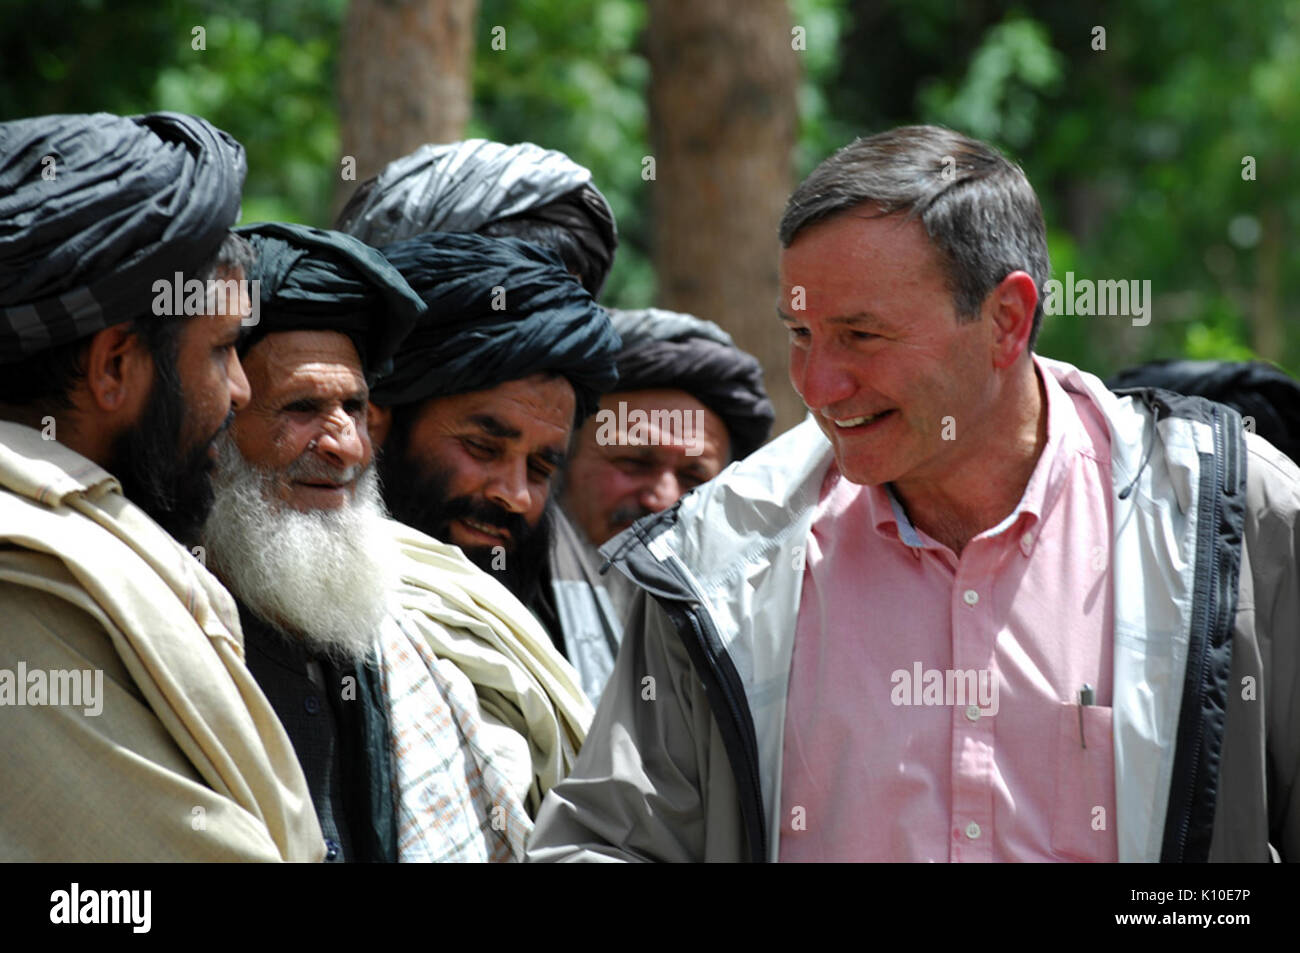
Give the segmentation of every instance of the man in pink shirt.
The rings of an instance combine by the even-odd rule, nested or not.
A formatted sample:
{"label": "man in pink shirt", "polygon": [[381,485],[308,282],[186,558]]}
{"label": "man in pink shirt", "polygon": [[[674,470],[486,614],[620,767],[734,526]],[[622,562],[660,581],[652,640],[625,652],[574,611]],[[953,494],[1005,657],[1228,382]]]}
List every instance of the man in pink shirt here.
{"label": "man in pink shirt", "polygon": [[1300,856],[1300,735],[1293,718],[1300,664],[1292,634],[1300,614],[1300,471],[1223,406],[1159,391],[1112,395],[1094,376],[1032,354],[1050,269],[1040,205],[1020,169],[988,146],[945,129],[912,126],[854,142],[821,164],[791,197],[782,225],[780,317],[790,337],[790,377],[812,417],[660,515],[644,519],[601,550],[644,591],[633,608],[618,662],[573,775],[549,794],[530,845],[531,859],[779,860],[1256,860]]}

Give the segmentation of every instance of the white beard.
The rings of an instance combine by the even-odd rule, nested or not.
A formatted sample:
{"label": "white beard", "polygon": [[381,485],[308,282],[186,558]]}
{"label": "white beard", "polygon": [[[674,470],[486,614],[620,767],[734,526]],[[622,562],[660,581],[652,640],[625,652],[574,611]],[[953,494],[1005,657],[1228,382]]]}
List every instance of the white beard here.
{"label": "white beard", "polygon": [[336,659],[361,661],[369,657],[386,613],[393,545],[381,522],[386,516],[373,464],[358,477],[353,498],[340,509],[299,511],[273,496],[277,475],[247,463],[228,430],[217,441],[219,460],[213,476],[215,501],[202,533],[209,567],[252,612],[280,632]]}

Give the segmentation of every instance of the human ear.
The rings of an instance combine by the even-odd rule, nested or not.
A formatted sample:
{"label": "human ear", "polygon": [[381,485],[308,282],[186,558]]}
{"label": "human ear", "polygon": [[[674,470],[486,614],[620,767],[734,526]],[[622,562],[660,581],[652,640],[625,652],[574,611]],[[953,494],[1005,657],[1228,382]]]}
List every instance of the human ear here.
{"label": "human ear", "polygon": [[372,402],[367,403],[367,426],[372,446],[378,448],[382,446],[390,432],[392,420],[392,408],[379,406]]}
{"label": "human ear", "polygon": [[140,337],[131,330],[129,323],[119,323],[100,331],[92,337],[87,350],[85,366],[85,385],[94,408],[107,415],[133,417],[143,405],[152,386],[154,371],[152,358]]}
{"label": "human ear", "polygon": [[1038,301],[1038,291],[1032,278],[1025,271],[1015,271],[1008,274],[986,297],[985,307],[990,309],[994,332],[992,339],[992,360],[995,367],[1004,368],[1011,366],[1027,349]]}

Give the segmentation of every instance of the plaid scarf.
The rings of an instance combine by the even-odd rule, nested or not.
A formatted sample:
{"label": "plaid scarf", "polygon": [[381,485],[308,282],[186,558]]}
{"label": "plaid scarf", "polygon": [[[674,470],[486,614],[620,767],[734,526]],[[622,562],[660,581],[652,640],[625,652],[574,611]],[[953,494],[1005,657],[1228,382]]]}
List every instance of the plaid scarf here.
{"label": "plaid scarf", "polygon": [[381,677],[389,708],[394,764],[394,796],[397,803],[398,849],[400,862],[504,862],[523,860],[524,844],[533,826],[522,802],[494,761],[481,735],[483,717],[473,685],[452,662],[437,657],[424,639],[399,616],[389,615],[380,635]]}

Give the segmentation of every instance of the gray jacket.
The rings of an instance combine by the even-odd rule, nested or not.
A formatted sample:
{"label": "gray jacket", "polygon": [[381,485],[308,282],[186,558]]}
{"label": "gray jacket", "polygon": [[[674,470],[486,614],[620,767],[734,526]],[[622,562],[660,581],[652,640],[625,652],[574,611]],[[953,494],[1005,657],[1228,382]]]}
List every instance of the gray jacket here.
{"label": "gray jacket", "polygon": [[[1240,415],[1218,404],[1156,390],[1114,395],[1096,378],[1060,362],[1039,360],[1067,391],[1089,395],[1108,421],[1112,453],[1114,614],[1113,715],[1118,853],[1121,861],[1259,861],[1300,858],[1300,684],[1300,470],[1266,442],[1242,430]],[[629,620],[619,659],[574,772],[545,801],[529,849],[530,860],[775,860],[779,855],[781,762],[788,678],[801,590],[802,552],[832,451],[810,419],[663,513],[646,519],[606,545],[603,552],[644,590]]]}

